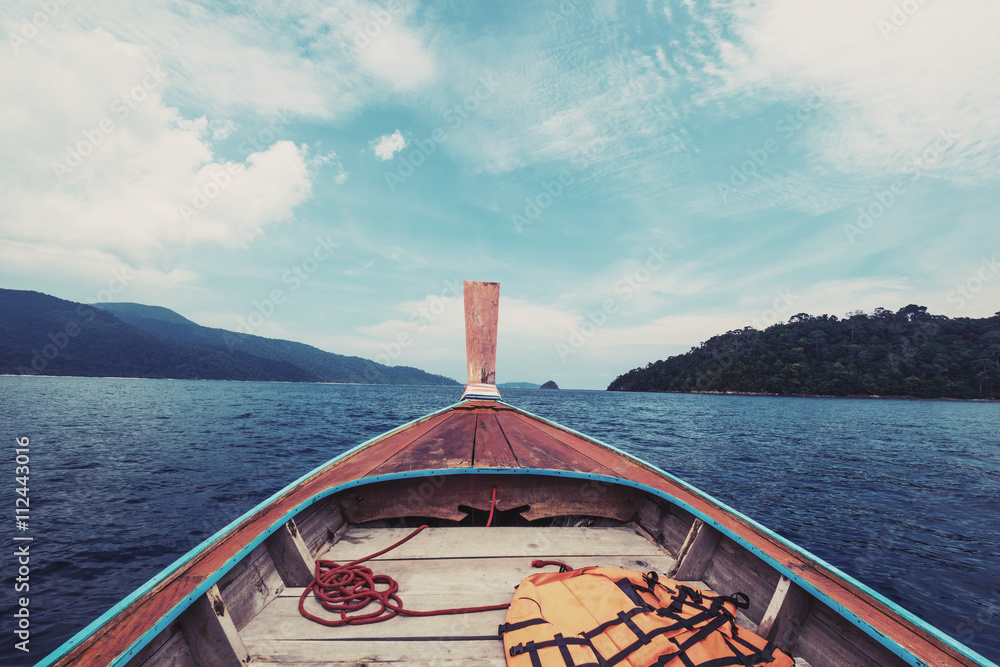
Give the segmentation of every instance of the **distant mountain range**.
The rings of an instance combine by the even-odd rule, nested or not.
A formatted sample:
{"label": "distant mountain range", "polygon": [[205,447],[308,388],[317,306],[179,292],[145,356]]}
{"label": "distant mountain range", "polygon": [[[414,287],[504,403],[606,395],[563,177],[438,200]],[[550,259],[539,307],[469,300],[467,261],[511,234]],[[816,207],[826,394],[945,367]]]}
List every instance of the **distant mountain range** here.
{"label": "distant mountain range", "polygon": [[363,358],[330,353],[308,345],[201,326],[166,308],[129,303],[79,304],[36,292],[0,289],[0,374],[20,374],[139,377],[148,378],[255,380],[413,385],[460,385],[454,379],[403,366],[387,366]]}

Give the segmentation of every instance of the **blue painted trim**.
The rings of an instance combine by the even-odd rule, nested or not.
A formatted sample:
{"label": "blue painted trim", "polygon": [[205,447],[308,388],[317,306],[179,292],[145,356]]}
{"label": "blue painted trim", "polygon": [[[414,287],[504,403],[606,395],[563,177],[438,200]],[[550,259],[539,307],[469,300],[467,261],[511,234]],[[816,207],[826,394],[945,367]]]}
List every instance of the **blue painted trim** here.
{"label": "blue painted trim", "polygon": [[[804,579],[707,515],[668,493],[628,479],[588,473],[529,468],[491,468],[474,467],[418,471],[365,477],[326,489],[288,511],[256,539],[244,547],[152,627],[124,653],[114,660],[109,667],[120,667],[179,616],[191,602],[208,590],[237,563],[291,518],[313,504],[343,490],[384,481],[450,475],[475,474],[530,475],[587,479],[639,489],[679,506],[715,528],[800,586],[913,667],[930,667],[902,646],[890,640]],[[924,630],[966,657],[986,667],[1000,667],[850,576],[741,513],[660,468],[606,443],[516,407],[518,412],[602,446],[654,471],[708,502],[745,522],[805,559],[823,567],[852,586],[861,590],[916,626]],[[151,580],[81,631],[35,666],[42,667],[50,665],[72,649],[138,598],[241,523],[289,491],[343,459],[368,445],[454,408],[452,405],[398,427],[354,447],[296,480],[225,527],[180,558]]]}

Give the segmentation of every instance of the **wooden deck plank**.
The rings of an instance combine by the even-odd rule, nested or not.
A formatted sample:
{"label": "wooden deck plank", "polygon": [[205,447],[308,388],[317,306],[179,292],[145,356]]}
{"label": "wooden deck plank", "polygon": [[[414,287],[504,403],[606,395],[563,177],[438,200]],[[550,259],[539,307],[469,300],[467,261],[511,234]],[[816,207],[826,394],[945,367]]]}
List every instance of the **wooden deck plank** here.
{"label": "wooden deck plank", "polygon": [[[273,600],[263,615],[242,630],[244,643],[282,638],[287,640],[406,639],[436,638],[440,639],[471,638],[488,638],[496,636],[498,626],[505,621],[506,610],[500,610],[449,616],[399,616],[380,623],[334,627],[330,627],[307,620],[299,612],[297,598],[284,597]],[[456,595],[426,595],[411,603],[420,610],[443,609],[508,603],[513,595],[513,590],[501,595],[472,592]],[[331,613],[323,610],[313,598],[306,600],[306,610],[320,617],[333,617]]]}
{"label": "wooden deck plank", "polygon": [[[515,587],[525,576],[556,568],[534,569],[530,562],[539,557],[567,561],[573,568],[594,565],[666,572],[673,559],[631,528],[553,528],[428,528],[399,548],[365,564],[379,573],[388,574],[398,581],[404,606],[419,610],[502,604],[511,601]],[[271,660],[279,657],[278,637],[288,641],[334,642],[347,663],[369,657],[370,643],[358,640],[422,640],[407,643],[417,644],[443,637],[461,642],[473,638],[492,639],[506,615],[505,610],[450,616],[428,617],[397,617],[378,624],[331,628],[303,619],[297,607],[302,588],[286,589],[241,633],[252,655],[258,655],[264,645],[276,652],[263,656]],[[329,552],[343,562],[375,552],[413,532],[408,529],[378,529],[354,527]],[[305,608],[321,617],[330,615],[310,596]],[[390,661],[412,655],[405,651],[401,654],[379,652],[374,658]],[[288,654],[284,659],[294,662],[299,656]],[[451,557],[441,558],[442,553],[452,553]],[[328,661],[329,651],[320,653]]]}
{"label": "wooden deck plank", "polygon": [[518,467],[518,463],[498,423],[495,412],[482,412],[477,415],[477,425],[475,435],[474,455],[472,465],[479,467],[488,467],[511,468]]}
{"label": "wooden deck plank", "polygon": [[[378,560],[423,559],[442,559],[517,556],[531,558],[614,555],[660,556],[664,553],[655,545],[629,527],[614,528],[560,527],[537,528],[533,527],[460,527],[456,528],[428,528],[409,541],[378,558]],[[322,559],[346,562],[377,552],[410,534],[413,530],[408,528],[376,529],[353,527],[331,549],[321,555]]]}
{"label": "wooden deck plank", "polygon": [[[543,570],[532,567],[529,558],[484,558],[443,561],[410,560],[377,562],[372,567],[377,573],[390,575],[398,582],[403,606],[418,611],[510,603],[516,587],[525,577],[545,571],[555,571],[554,565]],[[376,624],[330,628],[304,619],[297,608],[303,588],[287,589],[267,607],[264,613],[242,631],[245,643],[281,638],[301,640],[385,638],[468,637],[491,636],[506,615],[504,611],[433,617],[398,617]],[[605,556],[596,561],[579,562],[578,566],[599,565],[641,570],[661,569],[671,561],[667,556],[637,559],[633,556]],[[317,616],[332,618],[332,613],[324,611],[311,595],[305,602],[306,609]]]}
{"label": "wooden deck plank", "polygon": [[399,452],[372,470],[371,475],[387,474],[432,469],[470,467],[472,463],[472,452],[477,418],[474,413],[455,412],[446,420],[415,440],[405,449]]}
{"label": "wooden deck plank", "polygon": [[[430,594],[455,595],[467,592],[489,592],[507,596],[507,601],[502,597],[496,602],[482,603],[491,604],[509,601],[515,586],[525,577],[542,572],[557,571],[555,565],[541,569],[531,567],[531,559],[523,557],[506,558],[476,558],[434,561],[419,560],[381,561],[367,564],[377,573],[391,575],[399,584],[402,598],[406,604]],[[645,571],[653,570],[662,573],[671,561],[669,555],[649,556],[616,555],[589,558],[579,557],[567,564],[577,569],[590,566],[600,566]],[[287,588],[277,597],[299,598],[304,588]],[[421,609],[414,602],[413,609]]]}
{"label": "wooden deck plank", "polygon": [[[485,640],[421,641],[366,640],[361,647],[352,647],[356,642],[330,641],[260,641],[253,644],[251,654],[254,667],[314,667],[318,665],[357,665],[402,664],[420,666],[465,667],[503,667],[505,663],[502,640],[497,637]],[[343,657],[348,653],[353,657]]]}
{"label": "wooden deck plank", "polygon": [[596,462],[573,447],[558,440],[543,432],[536,426],[537,422],[517,413],[497,413],[496,417],[507,440],[520,465],[524,467],[561,470],[610,475],[615,475],[613,470]]}

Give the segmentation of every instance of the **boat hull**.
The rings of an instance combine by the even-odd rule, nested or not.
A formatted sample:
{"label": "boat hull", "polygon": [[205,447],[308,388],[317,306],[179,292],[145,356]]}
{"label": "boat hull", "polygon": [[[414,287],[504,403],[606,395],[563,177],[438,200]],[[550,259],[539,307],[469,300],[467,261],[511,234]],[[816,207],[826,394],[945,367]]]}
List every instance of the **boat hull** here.
{"label": "boat hull", "polygon": [[[627,530],[643,537],[666,558],[668,577],[703,583],[720,593],[745,592],[755,603],[744,617],[747,625],[809,665],[989,665],[993,664],[811,554],[671,475],[614,448],[499,401],[468,400],[407,424],[361,445],[297,480],[190,552],[68,642],[39,665],[160,665],[182,648],[194,664],[244,664],[252,657],[240,634],[286,591],[308,585],[314,559],[331,554],[351,530],[413,526],[428,522],[460,543],[494,517],[492,525],[507,530],[568,527]],[[193,626],[211,628],[207,645]]]}

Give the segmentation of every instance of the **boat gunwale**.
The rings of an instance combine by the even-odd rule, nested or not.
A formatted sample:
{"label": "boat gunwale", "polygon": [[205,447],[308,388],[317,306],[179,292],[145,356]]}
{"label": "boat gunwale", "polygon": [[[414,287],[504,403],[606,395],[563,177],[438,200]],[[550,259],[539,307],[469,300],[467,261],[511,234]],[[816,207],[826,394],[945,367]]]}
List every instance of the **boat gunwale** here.
{"label": "boat gunwale", "polygon": [[[862,592],[886,608],[966,657],[979,663],[984,667],[1000,667],[977,652],[886,597],[877,591],[802,547],[698,488],[651,463],[593,437],[517,407],[519,412],[609,449],[657,473],[755,529],[781,546],[825,569],[837,579]],[[767,564],[800,586],[807,589],[811,595],[834,609],[898,656],[916,667],[928,667],[925,663],[898,643],[886,637],[867,622],[858,617],[778,561],[704,513],[690,506],[680,498],[661,492],[654,488],[654,494],[676,503],[763,559]],[[614,478],[631,486],[638,484],[624,478]],[[650,489],[645,485],[639,484],[643,489]],[[897,648],[907,653],[898,653]]]}
{"label": "boat gunwale", "polygon": [[[449,411],[456,407],[460,402],[414,419],[373,437],[345,451],[294,480],[224,526],[169,564],[146,582],[57,647],[34,666],[47,667],[64,658],[132,604],[143,597],[221,540],[245,523],[262,510],[299,486],[370,445]],[[135,641],[126,652],[129,656],[140,649],[152,638],[149,631]],[[289,519],[285,518],[266,529],[253,548],[273,533]],[[120,655],[108,667],[114,667],[122,663]],[[183,602],[190,603],[198,595],[188,595]],[[179,613],[161,626],[157,632],[162,631]],[[308,502],[307,507],[322,498],[318,497]],[[233,566],[227,561],[226,569],[219,578]]]}
{"label": "boat gunwale", "polygon": [[[986,667],[1000,667],[836,567],[696,487],[648,462],[588,435],[497,400],[470,405],[480,399],[466,399],[389,430],[342,453],[282,488],[193,548],[64,643],[35,666],[46,667],[62,659],[133,604],[251,519],[287,494],[369,446],[416,425],[456,409],[495,409],[499,406],[537,420],[618,454],[660,476],[759,534],[780,549],[800,558],[805,564],[817,566],[816,573],[842,585],[848,594],[854,589],[864,595],[854,596],[864,603],[876,603],[884,607],[883,615],[890,617],[895,614],[918,630],[926,633],[963,657]],[[298,503],[242,547],[187,594],[110,663],[110,667],[122,666],[182,614],[193,601],[204,594],[248,554],[288,521],[312,505],[344,490],[381,482],[436,476],[496,474],[559,477],[585,479],[635,488],[688,511],[764,561],[767,565],[796,584],[907,663],[915,667],[926,667],[926,663],[897,641],[891,639],[798,573],[717,519],[667,491],[625,478],[593,473],[541,468],[465,467],[461,468],[436,468],[359,477],[324,489]]]}

